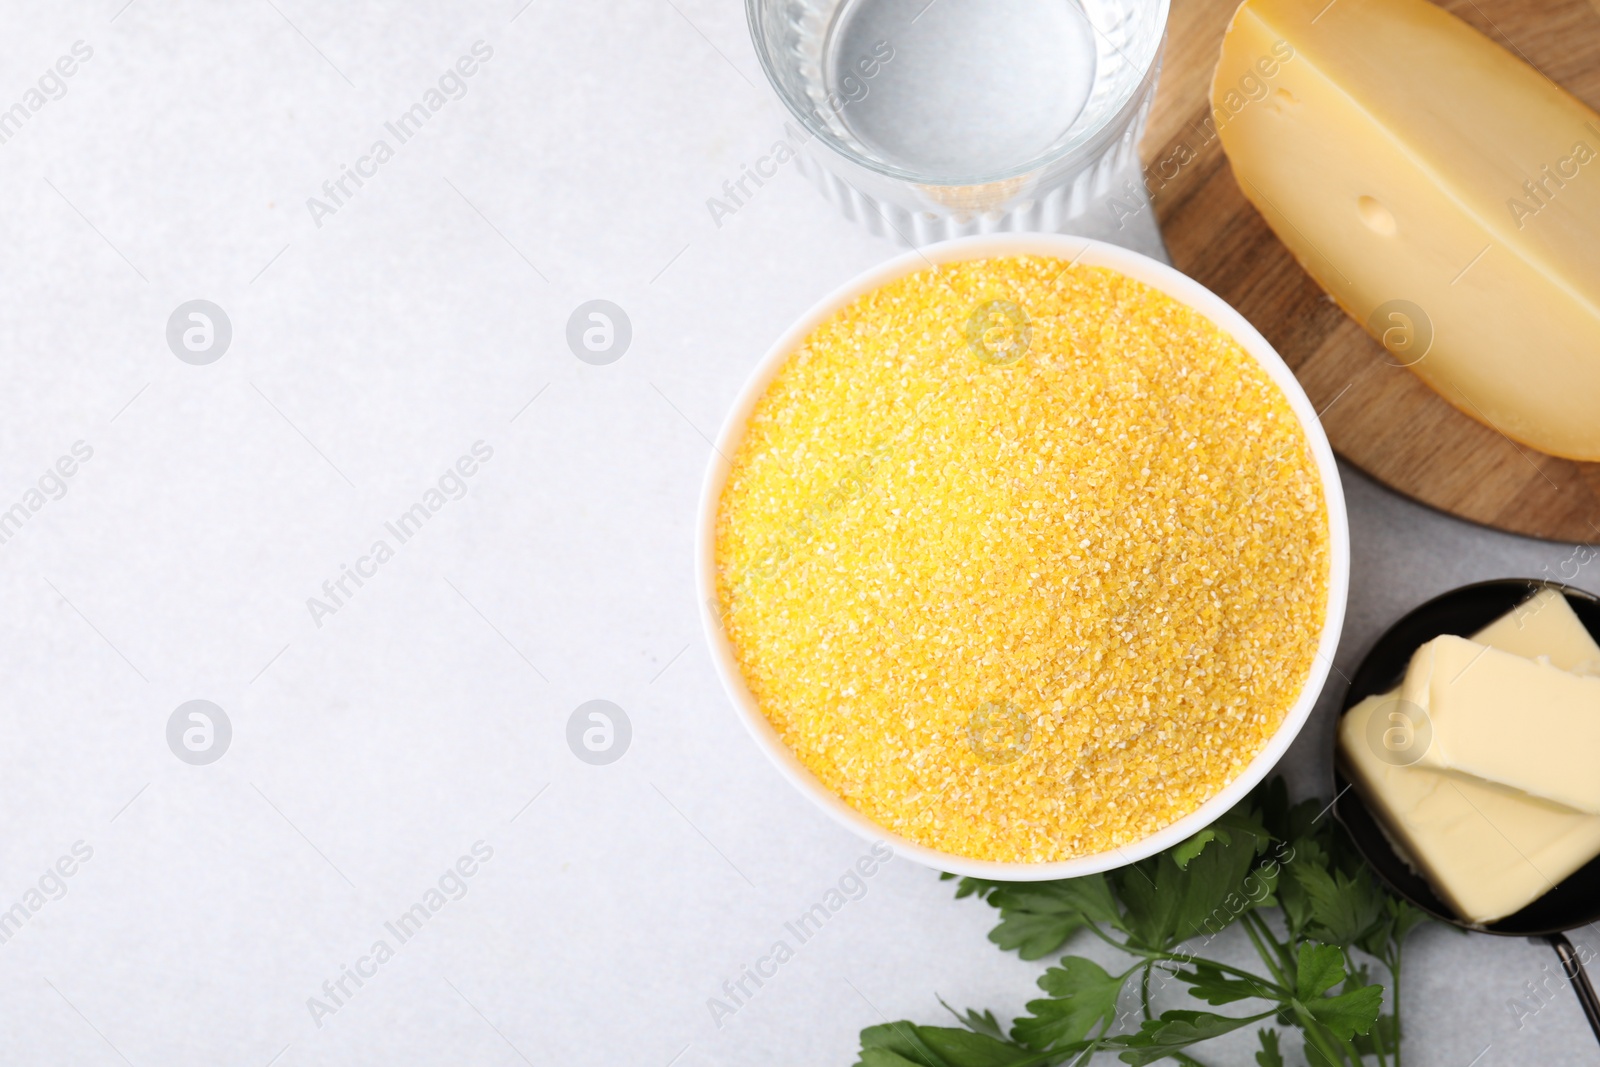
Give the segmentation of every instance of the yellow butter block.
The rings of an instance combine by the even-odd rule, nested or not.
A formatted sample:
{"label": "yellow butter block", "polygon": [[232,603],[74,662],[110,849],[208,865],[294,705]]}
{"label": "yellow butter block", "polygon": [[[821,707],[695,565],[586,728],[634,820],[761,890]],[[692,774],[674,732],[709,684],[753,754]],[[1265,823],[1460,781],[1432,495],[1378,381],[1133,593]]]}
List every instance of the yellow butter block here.
{"label": "yellow butter block", "polygon": [[1546,662],[1532,660],[1460,637],[1445,634],[1422,646],[1415,654],[1401,688],[1401,696],[1421,709],[1431,726],[1432,739],[1417,765],[1472,776],[1588,813],[1600,813],[1600,679],[1571,674]]}
{"label": "yellow butter block", "polygon": [[[1489,923],[1521,909],[1600,853],[1600,816],[1585,814],[1496,785],[1418,765],[1407,744],[1429,745],[1431,737],[1417,712],[1395,692],[1364,700],[1341,719],[1339,738],[1342,765],[1408,861],[1424,875],[1455,912],[1472,922]],[[1476,643],[1532,660],[1541,659],[1570,671],[1600,661],[1600,649],[1560,592],[1543,590],[1473,636]]]}
{"label": "yellow butter block", "polygon": [[1457,914],[1471,922],[1488,923],[1520,910],[1600,853],[1600,816],[1583,814],[1494,785],[1417,766],[1397,765],[1380,742],[1385,730],[1408,727],[1404,711],[1394,693],[1367,698],[1341,718],[1339,740],[1343,766],[1402,852]]}
{"label": "yellow butter block", "polygon": [[1544,658],[1559,669],[1579,674],[1600,675],[1600,648],[1561,593],[1551,589],[1544,589],[1472,637],[1475,642],[1530,659]]}
{"label": "yellow butter block", "polygon": [[1459,410],[1538,450],[1575,459],[1600,460],[1600,117],[1537,71],[1454,16],[1423,0],[1244,0],[1227,32],[1212,89],[1213,118],[1240,187],[1308,272],[1345,310],[1386,343],[1389,361],[1414,371]]}

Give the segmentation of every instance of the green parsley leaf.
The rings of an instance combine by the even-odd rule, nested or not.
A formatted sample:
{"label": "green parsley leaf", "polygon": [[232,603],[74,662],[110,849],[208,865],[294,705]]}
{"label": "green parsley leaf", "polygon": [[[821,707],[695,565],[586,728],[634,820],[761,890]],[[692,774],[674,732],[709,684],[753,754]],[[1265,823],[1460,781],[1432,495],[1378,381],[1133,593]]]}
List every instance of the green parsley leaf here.
{"label": "green parsley leaf", "polygon": [[860,1033],[862,1048],[856,1067],[903,1067],[906,1063],[918,1067],[946,1067],[917,1035],[921,1028],[907,1020],[865,1028]]}
{"label": "green parsley leaf", "polygon": [[1337,946],[1306,943],[1301,946],[1297,964],[1296,999],[1316,1020],[1341,1039],[1348,1040],[1354,1034],[1367,1032],[1375,1023],[1382,1007],[1383,987],[1375,984],[1356,987],[1333,997],[1322,995],[1346,978],[1347,971],[1344,953]]}
{"label": "green parsley leaf", "polygon": [[[1000,912],[990,940],[1028,960],[1052,955],[1085,926],[1135,958],[1126,974],[1116,977],[1088,959],[1065,957],[1038,981],[1047,997],[1032,1000],[1008,1031],[992,1012],[950,1009],[961,1028],[921,1026],[907,1021],[863,1029],[859,1067],[1080,1067],[1100,1050],[1115,1052],[1132,1066],[1170,1059],[1182,1067],[1201,1067],[1188,1047],[1263,1021],[1304,1031],[1306,1061],[1314,1066],[1370,1067],[1369,1057],[1399,1058],[1400,1032],[1393,1014],[1382,1014],[1384,987],[1370,979],[1377,964],[1397,974],[1403,940],[1427,916],[1390,895],[1367,868],[1342,827],[1317,799],[1291,804],[1283,781],[1274,779],[1214,824],[1163,853],[1108,874],[1044,883],[1012,883],[961,877],[954,895],[984,900]],[[1232,1017],[1205,1011],[1168,1011],[1122,1034],[1117,1010],[1127,979],[1150,965],[1186,986],[1191,995],[1211,1006],[1265,1000],[1266,1012]],[[1178,948],[1182,942],[1209,938],[1251,912],[1249,939],[1273,977],[1258,977]],[[1256,1067],[1286,1067],[1278,1029],[1259,1028]]]}
{"label": "green parsley leaf", "polygon": [[1190,986],[1189,992],[1193,996],[1215,1006],[1223,1005],[1247,999],[1260,999],[1277,1000],[1282,996],[1271,988],[1265,980],[1252,980],[1231,976],[1222,971],[1214,964],[1207,961],[1198,961],[1192,971],[1178,970],[1172,975]]}
{"label": "green parsley leaf", "polygon": [[1349,1040],[1353,1035],[1367,1033],[1375,1024],[1381,1011],[1384,989],[1375,983],[1335,997],[1318,999],[1306,1005],[1312,1015],[1339,1038]]}
{"label": "green parsley leaf", "polygon": [[1363,868],[1353,877],[1341,870],[1330,871],[1324,867],[1302,864],[1291,867],[1294,878],[1304,890],[1309,901],[1310,921],[1306,927],[1308,934],[1317,940],[1340,946],[1348,946],[1364,939],[1385,921],[1384,895],[1368,871]]}
{"label": "green parsley leaf", "polygon": [[1115,1018],[1118,999],[1127,976],[1113,976],[1092,961],[1079,957],[1064,957],[1058,966],[1048,969],[1037,983],[1050,997],[1031,1001],[1025,1006],[1032,1015],[1016,1020],[1011,1037],[1028,1047],[1042,1050],[1082,1041],[1098,1023],[1110,1025]]}
{"label": "green parsley leaf", "polygon": [[1395,1018],[1392,1014],[1385,1013],[1378,1016],[1371,1029],[1365,1034],[1358,1033],[1351,1040],[1353,1047],[1363,1055],[1389,1054],[1399,1048],[1400,1039]]}
{"label": "green parsley leaf", "polygon": [[867,1028],[861,1032],[862,1049],[856,1067],[1016,1067],[1039,1062],[1037,1053],[1014,1043],[964,1029],[915,1025],[906,1020]]}
{"label": "green parsley leaf", "polygon": [[958,1012],[940,997],[940,1003],[965,1026],[972,1031],[1006,1041],[1006,1036],[998,1021],[991,1011],[986,1010],[981,1013],[973,1009],[969,1009],[964,1013]]}
{"label": "green parsley leaf", "polygon": [[1023,959],[1029,960],[1042,958],[1060,949],[1072,934],[1089,923],[1120,927],[1122,919],[1105,876],[1097,874],[1080,878],[1038,883],[997,883],[987,895],[987,901],[1001,911],[1001,921],[991,932],[988,938],[1005,950],[1016,950]]}
{"label": "green parsley leaf", "polygon": [[1297,963],[1296,998],[1306,1003],[1322,995],[1346,977],[1345,955],[1337,946],[1306,943],[1301,945]]}
{"label": "green parsley leaf", "polygon": [[[969,896],[975,896],[979,899],[983,899],[994,889],[1005,883],[989,880],[970,877],[960,877],[956,894],[956,899],[963,899]],[[953,880],[959,876],[945,872],[940,874],[940,880]]]}
{"label": "green parsley leaf", "polygon": [[1206,844],[1216,839],[1216,831],[1212,829],[1206,829],[1181,843],[1172,850],[1172,855],[1175,862],[1180,869],[1186,869],[1190,861],[1200,854]]}
{"label": "green parsley leaf", "polygon": [[1285,1067],[1285,1062],[1281,1054],[1278,1035],[1276,1031],[1270,1028],[1264,1028],[1257,1032],[1263,1049],[1256,1053],[1254,1058],[1259,1067]]}
{"label": "green parsley leaf", "polygon": [[1281,842],[1295,842],[1312,836],[1325,807],[1322,801],[1310,798],[1294,805],[1289,802],[1286,782],[1280,777],[1274,777],[1256,788],[1251,794],[1250,802],[1261,815],[1263,821],[1273,838]]}
{"label": "green parsley leaf", "polygon": [[1006,1067],[1036,1059],[1033,1052],[1014,1043],[976,1033],[965,1029],[921,1027],[918,1035],[951,1067]]}
{"label": "green parsley leaf", "polygon": [[1185,850],[1185,864],[1180,866],[1171,850],[1118,871],[1112,878],[1118,895],[1125,907],[1126,929],[1140,946],[1163,952],[1180,941],[1217,932],[1265,899],[1269,888],[1263,883],[1247,883],[1259,856],[1272,841],[1257,812],[1239,807],[1228,813],[1197,837],[1207,838],[1196,846],[1193,838],[1176,847]]}
{"label": "green parsley leaf", "polygon": [[1136,1067],[1158,1061],[1194,1044],[1208,1040],[1259,1021],[1260,1016],[1236,1018],[1202,1012],[1184,1011],[1166,1011],[1157,1019],[1144,1022],[1139,1033],[1113,1040],[1126,1049],[1119,1056],[1123,1061]]}

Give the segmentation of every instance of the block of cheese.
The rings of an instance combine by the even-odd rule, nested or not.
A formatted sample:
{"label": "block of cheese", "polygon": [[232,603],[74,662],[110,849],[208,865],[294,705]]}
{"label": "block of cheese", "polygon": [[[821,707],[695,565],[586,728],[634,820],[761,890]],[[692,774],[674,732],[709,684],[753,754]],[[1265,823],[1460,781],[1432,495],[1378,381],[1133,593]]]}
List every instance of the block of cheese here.
{"label": "block of cheese", "polygon": [[1389,349],[1388,360],[1411,369],[1457,409],[1540,451],[1576,459],[1600,461],[1600,116],[1511,53],[1428,0],[1244,0],[1229,26],[1212,87],[1213,118],[1240,188],[1312,277]]}
{"label": "block of cheese", "polygon": [[1544,658],[1559,669],[1579,674],[1600,675],[1600,648],[1561,592],[1545,588],[1472,637],[1475,642],[1530,659]]}
{"label": "block of cheese", "polygon": [[1431,725],[1432,742],[1416,765],[1476,777],[1584,812],[1600,813],[1600,678],[1577,676],[1544,662],[1528,659],[1454,635],[1443,635],[1422,646],[1413,657],[1401,689],[1401,697],[1422,709]]}
{"label": "block of cheese", "polygon": [[1600,816],[1583,814],[1494,785],[1417,766],[1398,766],[1381,757],[1371,742],[1374,714],[1384,722],[1385,708],[1394,704],[1396,694],[1369,697],[1344,715],[1340,723],[1341,765],[1371,806],[1404,857],[1424,875],[1453,911],[1470,922],[1488,923],[1518,911],[1600,853]]}

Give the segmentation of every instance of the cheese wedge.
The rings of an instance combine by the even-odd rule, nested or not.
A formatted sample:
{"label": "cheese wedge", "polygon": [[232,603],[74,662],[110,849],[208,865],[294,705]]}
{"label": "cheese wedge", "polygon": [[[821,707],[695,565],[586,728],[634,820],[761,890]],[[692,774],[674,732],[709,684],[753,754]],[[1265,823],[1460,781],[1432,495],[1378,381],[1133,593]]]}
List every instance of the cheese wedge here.
{"label": "cheese wedge", "polygon": [[1561,592],[1548,588],[1542,590],[1507,614],[1473,636],[1474,642],[1529,659],[1543,658],[1559,669],[1579,674],[1600,675],[1600,648]]}
{"label": "cheese wedge", "polygon": [[1240,187],[1307,271],[1347,312],[1387,345],[1389,362],[1408,367],[1460,411],[1538,450],[1575,459],[1600,461],[1600,116],[1466,23],[1424,0],[1244,0],[1229,26],[1212,87],[1213,118]]}
{"label": "cheese wedge", "polygon": [[1428,642],[1415,653],[1400,692],[1403,699],[1422,709],[1431,724],[1432,742],[1416,766],[1472,776],[1585,812],[1600,814],[1600,678],[1584,677],[1457,636],[1445,635]]}
{"label": "cheese wedge", "polygon": [[1458,915],[1471,922],[1489,923],[1520,910],[1600,853],[1600,816],[1583,814],[1494,785],[1417,766],[1399,766],[1380,758],[1371,741],[1374,715],[1384,724],[1385,708],[1394,706],[1395,694],[1369,697],[1341,717],[1339,738],[1343,769],[1372,807],[1399,850]]}

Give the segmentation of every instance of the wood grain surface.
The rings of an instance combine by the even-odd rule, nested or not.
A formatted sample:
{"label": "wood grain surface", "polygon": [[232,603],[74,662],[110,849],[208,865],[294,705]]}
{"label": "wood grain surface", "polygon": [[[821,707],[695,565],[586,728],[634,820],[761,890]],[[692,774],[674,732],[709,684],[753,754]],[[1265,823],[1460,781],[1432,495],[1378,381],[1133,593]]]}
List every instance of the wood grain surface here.
{"label": "wood grain surface", "polygon": [[[1143,145],[1147,182],[1173,263],[1237,307],[1274,345],[1294,371],[1319,411],[1333,447],[1346,460],[1401,493],[1453,515],[1504,530],[1552,540],[1600,543],[1600,464],[1574,462],[1539,453],[1462,414],[1402,366],[1321,291],[1240,192],[1209,119],[1208,89],[1225,28],[1237,3],[1232,0],[1173,0],[1163,72]],[[1441,5],[1519,55],[1587,103],[1600,110],[1600,0],[1446,0]]]}

